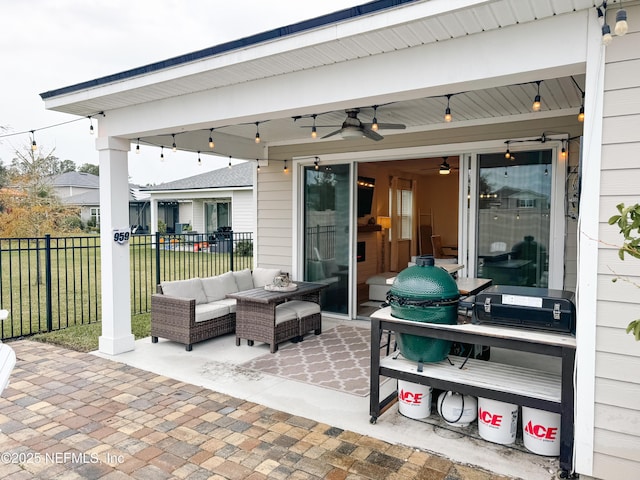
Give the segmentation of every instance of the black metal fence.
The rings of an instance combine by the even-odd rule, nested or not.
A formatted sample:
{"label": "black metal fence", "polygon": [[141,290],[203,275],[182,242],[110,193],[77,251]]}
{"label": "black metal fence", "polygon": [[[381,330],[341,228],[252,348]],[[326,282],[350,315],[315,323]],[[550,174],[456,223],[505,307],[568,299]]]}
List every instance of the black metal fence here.
{"label": "black metal fence", "polygon": [[[48,235],[42,238],[22,238],[0,239],[0,308],[9,310],[11,316],[0,325],[0,339],[8,339],[43,332],[57,330],[73,325],[97,322],[101,316],[101,281],[100,242],[99,236],[53,237]],[[129,241],[130,256],[131,308],[132,314],[149,313],[151,295],[160,281],[212,276],[231,270],[253,269],[253,242],[251,233],[224,231],[207,234],[188,233],[165,235],[132,235]]]}

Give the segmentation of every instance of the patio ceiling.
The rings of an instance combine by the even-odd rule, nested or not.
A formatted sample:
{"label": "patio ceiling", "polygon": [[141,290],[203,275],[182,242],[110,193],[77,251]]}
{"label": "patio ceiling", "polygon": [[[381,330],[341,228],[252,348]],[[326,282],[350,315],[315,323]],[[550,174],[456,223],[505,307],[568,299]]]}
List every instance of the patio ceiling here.
{"label": "patio ceiling", "polygon": [[[330,22],[312,29],[284,35],[268,41],[247,42],[245,46],[209,55],[207,50],[42,94],[48,108],[84,116],[136,106],[151,102],[287,75],[429,44],[558,16],[593,7],[593,0],[458,0],[454,2],[442,0],[422,0],[337,22]],[[405,124],[406,130],[379,130],[383,136],[434,129],[444,125],[443,117],[447,102],[446,94],[452,94],[450,105],[456,125],[465,122],[469,125],[492,119],[518,119],[531,114],[531,104],[537,90],[534,80],[543,80],[540,90],[543,100],[541,115],[553,116],[577,113],[582,101],[580,89],[584,90],[584,74],[577,72],[571,76],[556,78],[533,78],[528,82],[461,91],[443,92],[433,96],[414,98],[399,97],[400,102],[382,98],[377,113],[378,122]],[[318,139],[340,127],[346,116],[344,108],[360,108],[359,120],[370,123],[374,115],[372,105],[354,101],[341,103],[340,109],[316,111],[302,110],[294,116],[270,118],[258,117],[248,122],[217,125],[216,132],[244,141],[253,141],[258,120],[261,139],[268,145],[309,142],[313,115],[317,115]],[[180,130],[180,149],[206,151],[206,135],[192,125]],[[168,146],[172,135],[150,133],[142,138],[143,143]],[[375,78],[370,79],[355,77],[353,82],[376,82]],[[135,139],[140,133],[132,132],[129,138]]]}

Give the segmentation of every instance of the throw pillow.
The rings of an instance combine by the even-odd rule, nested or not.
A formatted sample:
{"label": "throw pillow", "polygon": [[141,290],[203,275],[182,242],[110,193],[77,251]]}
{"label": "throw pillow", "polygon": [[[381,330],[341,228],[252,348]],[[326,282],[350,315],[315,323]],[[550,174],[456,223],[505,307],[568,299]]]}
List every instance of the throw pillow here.
{"label": "throw pillow", "polygon": [[207,298],[208,302],[212,302],[224,299],[225,298],[224,283],[220,276],[213,276],[213,277],[202,278],[202,283],[203,289]]}
{"label": "throw pillow", "polygon": [[264,287],[265,285],[272,284],[275,276],[280,275],[281,270],[277,268],[266,268],[258,267],[254,269],[252,274],[253,278],[253,283],[255,288]]}
{"label": "throw pillow", "polygon": [[219,275],[223,285],[224,294],[233,293],[238,292],[238,287],[233,273],[234,272],[230,271],[223,274]]}
{"label": "throw pillow", "polygon": [[238,291],[242,291],[249,290],[254,288],[253,278],[250,269],[246,269],[234,272],[234,275],[238,290]]}
{"label": "throw pillow", "polygon": [[185,298],[195,298],[197,304],[207,303],[207,298],[203,289],[201,279],[199,278],[193,278],[191,279],[167,282],[163,282],[161,283],[163,294]]}

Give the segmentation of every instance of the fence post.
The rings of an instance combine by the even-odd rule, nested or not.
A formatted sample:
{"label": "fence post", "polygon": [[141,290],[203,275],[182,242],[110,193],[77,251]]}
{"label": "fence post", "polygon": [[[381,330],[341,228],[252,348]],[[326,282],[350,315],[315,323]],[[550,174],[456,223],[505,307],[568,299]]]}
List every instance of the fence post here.
{"label": "fence post", "polygon": [[230,263],[230,270],[234,272],[234,233],[235,232],[231,231],[229,236],[228,239],[229,244],[228,247]]}
{"label": "fence post", "polygon": [[156,232],[155,237],[155,249],[156,255],[155,253],[156,275],[156,283],[154,287],[153,293],[155,293],[155,290],[161,282],[160,275],[160,232]]}
{"label": "fence post", "polygon": [[45,287],[46,295],[46,317],[47,333],[53,330],[52,323],[53,325],[52,300],[52,283],[51,260],[51,238],[50,234],[45,234],[45,269],[46,289]]}

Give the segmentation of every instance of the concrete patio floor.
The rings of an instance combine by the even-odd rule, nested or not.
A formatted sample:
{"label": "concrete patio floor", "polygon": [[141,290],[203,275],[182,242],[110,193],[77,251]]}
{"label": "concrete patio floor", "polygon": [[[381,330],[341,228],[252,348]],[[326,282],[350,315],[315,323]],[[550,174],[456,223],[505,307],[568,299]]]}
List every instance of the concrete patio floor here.
{"label": "concrete patio floor", "polygon": [[[238,365],[268,352],[266,345],[236,347],[233,334],[194,345],[193,352],[185,352],[184,346],[167,341],[151,344],[149,337],[136,342],[136,350],[112,357],[98,353],[84,354],[30,341],[11,342],[19,359],[10,384],[0,399],[0,474],[2,478],[192,478],[285,478],[495,480],[505,478],[554,479],[558,461],[462,435],[454,428],[444,429],[429,423],[412,420],[398,414],[394,405],[373,425],[369,423],[369,399],[245,370]],[[322,321],[325,330],[342,321],[327,318]],[[390,392],[396,386],[389,381],[382,387]]]}

